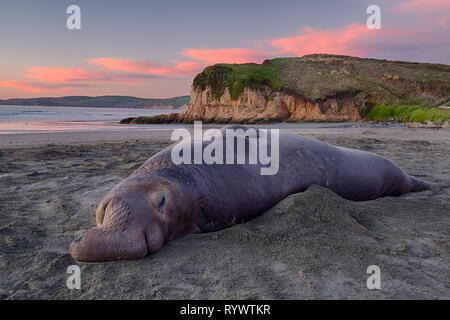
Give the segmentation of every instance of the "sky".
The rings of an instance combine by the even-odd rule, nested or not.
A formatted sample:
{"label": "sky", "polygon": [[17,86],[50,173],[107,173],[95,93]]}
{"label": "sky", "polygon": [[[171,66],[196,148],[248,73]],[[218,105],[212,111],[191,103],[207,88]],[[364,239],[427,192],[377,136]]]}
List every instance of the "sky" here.
{"label": "sky", "polygon": [[[260,63],[273,57],[292,57],[315,53],[341,54],[362,57],[450,64],[450,0],[338,0],[334,1],[270,0],[182,0],[146,1],[130,0],[124,1],[108,0],[1,0],[0,8],[0,99],[76,95],[126,95],[150,98],[163,98],[189,94],[193,77],[205,67],[217,63]],[[69,5],[79,5],[81,12],[81,30],[69,30],[65,24],[70,15],[65,12]],[[368,17],[367,7],[374,4],[381,8],[381,29],[370,30],[365,23]]]}

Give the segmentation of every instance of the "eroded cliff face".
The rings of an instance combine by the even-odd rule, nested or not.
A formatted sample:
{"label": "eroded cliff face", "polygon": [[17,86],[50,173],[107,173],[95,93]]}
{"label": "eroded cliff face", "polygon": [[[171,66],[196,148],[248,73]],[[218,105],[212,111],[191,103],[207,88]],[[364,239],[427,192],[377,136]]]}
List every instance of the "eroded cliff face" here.
{"label": "eroded cliff face", "polygon": [[253,90],[246,87],[237,100],[232,100],[228,88],[219,99],[214,96],[210,87],[203,90],[193,87],[191,91],[191,99],[185,110],[179,116],[179,122],[191,122],[196,120],[200,120],[206,122],[229,123],[249,123],[283,121],[357,121],[362,120],[364,116],[361,113],[361,106],[358,107],[351,96],[345,97],[335,97],[320,101],[309,101],[303,98],[290,95],[280,92],[265,92]]}

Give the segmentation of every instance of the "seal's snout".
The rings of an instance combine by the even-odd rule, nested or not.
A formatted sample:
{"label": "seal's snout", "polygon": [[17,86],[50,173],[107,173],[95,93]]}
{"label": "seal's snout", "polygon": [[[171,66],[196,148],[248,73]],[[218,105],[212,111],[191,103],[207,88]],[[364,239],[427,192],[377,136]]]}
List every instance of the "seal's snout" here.
{"label": "seal's snout", "polygon": [[142,231],[128,232],[116,232],[112,233],[102,227],[94,227],[86,232],[85,234],[72,242],[70,248],[71,255],[76,260],[82,262],[98,262],[125,259],[141,259],[147,255],[147,246],[145,237]]}
{"label": "seal's snout", "polygon": [[97,226],[89,230],[82,236],[78,238],[71,243],[70,250],[71,254],[75,260],[86,262],[98,262],[102,261],[139,259],[144,257],[148,254],[155,253],[163,246],[165,237],[160,223],[150,209],[148,202],[147,202],[121,194],[107,199],[107,201],[102,201],[97,210]]}
{"label": "seal's snout", "polygon": [[97,222],[98,226],[87,231],[84,235],[73,241],[70,247],[71,254],[75,260],[88,262],[105,261],[121,259],[138,259],[144,257],[147,253],[147,245],[142,231],[132,226],[130,222],[133,218],[128,203],[123,199],[119,197],[107,198],[100,203],[97,212]]}

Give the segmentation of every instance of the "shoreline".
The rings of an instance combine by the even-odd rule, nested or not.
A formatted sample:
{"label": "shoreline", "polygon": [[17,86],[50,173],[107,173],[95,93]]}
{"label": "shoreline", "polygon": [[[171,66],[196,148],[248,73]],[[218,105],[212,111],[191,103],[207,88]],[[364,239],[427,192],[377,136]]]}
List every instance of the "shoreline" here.
{"label": "shoreline", "polygon": [[143,131],[109,131],[87,132],[54,132],[24,133],[2,134],[0,136],[0,149],[25,148],[41,147],[47,145],[85,145],[103,143],[117,143],[138,140],[166,140],[170,139],[170,131],[168,128],[167,130]]}
{"label": "shoreline", "polygon": [[[185,128],[192,131],[193,124],[157,124],[155,125],[140,125],[129,129],[84,131],[66,131],[3,133],[0,134],[0,149],[17,148],[25,148],[42,146],[50,144],[59,145],[87,144],[123,142],[138,140],[170,140],[172,130],[179,128]],[[343,132],[348,131],[357,134],[361,130],[375,130],[382,129],[403,131],[408,129],[414,137],[418,133],[431,130],[446,133],[450,133],[448,128],[418,128],[412,127],[408,128],[407,124],[393,123],[355,122],[329,122],[325,123],[313,122],[303,123],[283,123],[252,125],[244,125],[248,127],[271,128],[277,128],[283,131],[294,133],[305,134],[324,131],[337,130]],[[203,124],[203,129],[216,128],[221,128],[226,125],[218,124]]]}

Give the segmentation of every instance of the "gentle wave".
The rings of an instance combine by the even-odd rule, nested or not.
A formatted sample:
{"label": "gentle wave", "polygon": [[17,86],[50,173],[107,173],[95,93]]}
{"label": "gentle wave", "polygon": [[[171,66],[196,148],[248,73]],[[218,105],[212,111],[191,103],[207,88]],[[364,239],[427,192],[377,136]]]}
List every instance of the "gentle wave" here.
{"label": "gentle wave", "polygon": [[62,131],[71,131],[75,132],[86,131],[121,130],[132,130],[143,127],[139,126],[122,125],[118,123],[121,119],[129,117],[148,116],[159,114],[177,112],[176,110],[160,109],[138,109],[116,108],[63,107],[21,106],[0,106],[0,134],[21,133],[47,132]]}

